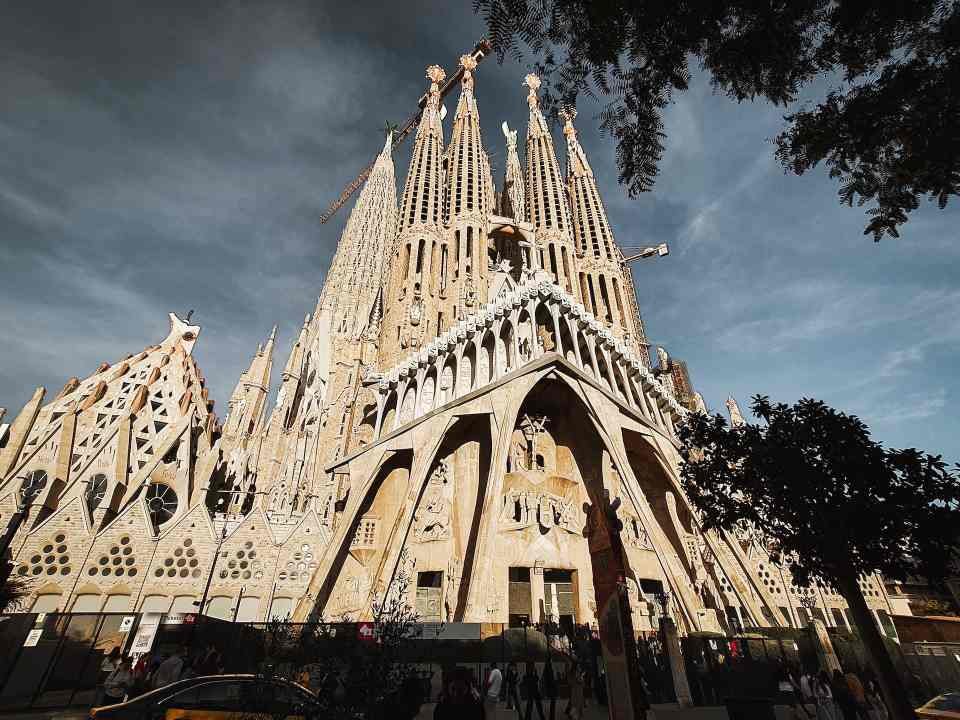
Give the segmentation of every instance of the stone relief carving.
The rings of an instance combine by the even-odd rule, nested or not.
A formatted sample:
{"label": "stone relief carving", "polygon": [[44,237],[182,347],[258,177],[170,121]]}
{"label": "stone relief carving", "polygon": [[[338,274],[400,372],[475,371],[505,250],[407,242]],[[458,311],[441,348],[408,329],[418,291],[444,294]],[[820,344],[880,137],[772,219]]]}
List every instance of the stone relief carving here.
{"label": "stone relief carving", "polygon": [[452,502],[452,482],[449,466],[446,460],[441,460],[430,474],[423,497],[414,517],[414,537],[417,542],[428,542],[447,539],[450,535],[450,513]]}

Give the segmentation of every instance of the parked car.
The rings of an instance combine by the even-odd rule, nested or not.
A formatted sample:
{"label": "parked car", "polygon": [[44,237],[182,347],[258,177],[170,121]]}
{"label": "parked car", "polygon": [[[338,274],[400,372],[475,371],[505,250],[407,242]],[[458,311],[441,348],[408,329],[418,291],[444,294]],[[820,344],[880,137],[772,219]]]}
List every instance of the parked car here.
{"label": "parked car", "polygon": [[960,692],[951,692],[940,695],[934,698],[915,710],[918,718],[934,720],[960,720]]}
{"label": "parked car", "polygon": [[253,718],[259,716],[273,720],[301,718],[318,715],[317,696],[301,685],[281,678],[267,678],[255,675],[220,675],[196,677],[179,681],[152,691],[126,702],[90,709],[89,720],[227,720],[231,718]]}

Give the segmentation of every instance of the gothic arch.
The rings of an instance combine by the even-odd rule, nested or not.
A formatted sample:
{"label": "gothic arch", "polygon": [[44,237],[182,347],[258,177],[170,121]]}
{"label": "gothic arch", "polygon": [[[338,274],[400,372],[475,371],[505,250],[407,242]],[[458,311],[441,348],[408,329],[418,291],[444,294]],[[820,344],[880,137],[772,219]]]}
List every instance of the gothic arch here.
{"label": "gothic arch", "polygon": [[456,396],[457,366],[457,362],[455,356],[450,354],[444,364],[439,379],[439,386],[437,392],[437,397],[436,406],[440,407],[451,401]]}
{"label": "gothic arch", "polygon": [[413,458],[411,450],[403,450],[395,453],[380,465],[355,511],[338,547],[328,547],[325,553],[334,553],[332,561],[318,592],[314,610],[327,614],[339,614],[338,610],[358,614],[366,604],[371,593],[375,591],[376,569],[387,548],[389,531],[396,519],[408,489]]}
{"label": "gothic arch", "polygon": [[388,394],[384,406],[380,431],[381,436],[392,432],[396,423],[397,407],[397,394],[396,390],[391,390]]}
{"label": "gothic arch", "polygon": [[455,394],[458,397],[468,394],[475,386],[476,380],[477,355],[476,346],[473,341],[468,341],[465,346],[460,360],[459,375],[457,390]]}
{"label": "gothic arch", "polygon": [[505,319],[501,326],[497,343],[497,376],[501,377],[511,372],[516,364],[516,360],[514,356],[514,330],[511,322]]}
{"label": "gothic arch", "polygon": [[438,390],[437,383],[438,374],[435,366],[431,366],[424,379],[422,387],[418,415],[423,415],[429,412],[434,408]]}
{"label": "gothic arch", "polygon": [[496,338],[492,330],[488,330],[484,335],[480,348],[478,360],[478,384],[486,384],[494,381],[497,375],[496,360]]}

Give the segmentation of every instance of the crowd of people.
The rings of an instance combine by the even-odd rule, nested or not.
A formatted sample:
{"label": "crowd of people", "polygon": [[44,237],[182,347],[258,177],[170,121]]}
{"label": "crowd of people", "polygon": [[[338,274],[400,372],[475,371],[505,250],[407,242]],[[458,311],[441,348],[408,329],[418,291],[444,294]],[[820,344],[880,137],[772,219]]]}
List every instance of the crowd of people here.
{"label": "crowd of people", "polygon": [[135,662],[129,657],[123,656],[119,647],[114,647],[101,663],[100,678],[95,705],[119,703],[155,689],[161,688],[179,680],[199,676],[221,674],[224,670],[222,654],[210,643],[201,650],[191,654],[188,648],[182,647],[172,652],[153,652],[140,655]]}
{"label": "crowd of people", "polygon": [[[474,720],[495,718],[499,707],[516,712],[519,720],[547,720],[556,720],[559,709],[564,719],[582,720],[586,704],[592,695],[592,674],[575,662],[564,661],[560,678],[552,661],[548,659],[540,673],[534,662],[526,662],[522,670],[512,661],[502,671],[497,663],[491,663],[481,686],[471,668],[458,666],[450,673],[434,711],[434,720]],[[566,703],[560,702],[559,685],[561,678],[568,687]]]}
{"label": "crowd of people", "polygon": [[875,679],[869,676],[864,681],[856,672],[835,669],[831,675],[826,670],[795,672],[784,665],[778,676],[778,699],[783,704],[789,705],[793,710],[795,718],[823,720],[886,720],[889,715]]}

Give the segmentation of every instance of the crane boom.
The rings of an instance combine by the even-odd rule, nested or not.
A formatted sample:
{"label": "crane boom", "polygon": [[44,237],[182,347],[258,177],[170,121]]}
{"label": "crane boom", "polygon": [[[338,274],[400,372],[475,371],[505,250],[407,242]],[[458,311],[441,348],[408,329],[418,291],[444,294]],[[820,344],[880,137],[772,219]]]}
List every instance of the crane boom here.
{"label": "crane boom", "polygon": [[[320,215],[320,224],[328,222],[331,218],[363,184],[372,172],[375,163],[375,159],[360,172],[358,176],[347,185],[336,200]],[[394,134],[391,150],[395,150],[418,125],[427,102],[428,94],[424,93],[418,101],[418,108]],[[478,64],[491,52],[491,45],[487,39],[481,39],[475,46],[471,54]],[[440,89],[440,98],[444,98],[463,77],[463,68],[459,67],[456,73],[446,80]]]}

